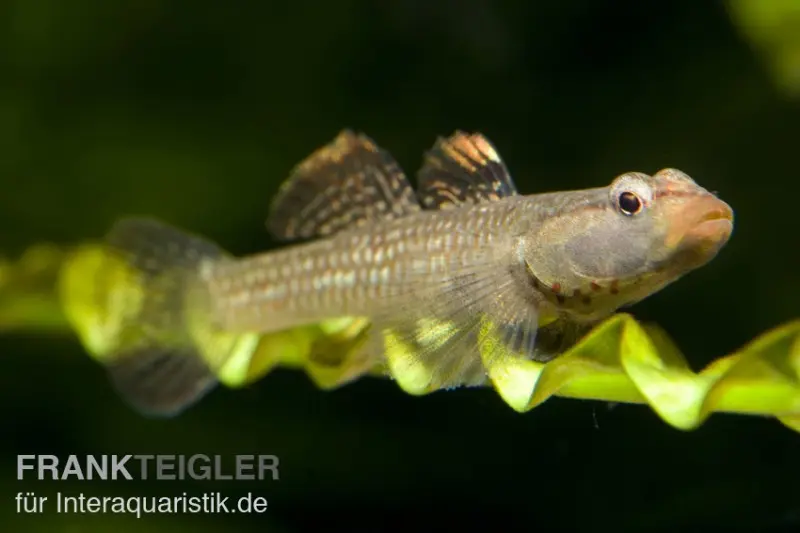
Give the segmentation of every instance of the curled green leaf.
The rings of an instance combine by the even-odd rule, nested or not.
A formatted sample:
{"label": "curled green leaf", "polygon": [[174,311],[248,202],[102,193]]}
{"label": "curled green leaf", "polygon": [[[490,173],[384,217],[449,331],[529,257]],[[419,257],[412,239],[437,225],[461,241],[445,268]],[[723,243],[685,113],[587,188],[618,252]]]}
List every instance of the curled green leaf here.
{"label": "curled green leaf", "polygon": [[[683,431],[699,427],[711,413],[721,412],[775,417],[788,428],[800,432],[800,319],[770,330],[733,353],[718,359],[699,372],[693,372],[678,348],[664,331],[655,325],[638,323],[630,314],[619,313],[597,326],[567,352],[547,364],[521,359],[494,342],[494,325],[486,321],[481,328],[481,346],[488,356],[485,361],[491,384],[510,407],[522,413],[536,407],[553,396],[579,399],[648,404],[663,421]],[[63,253],[49,247],[35,247],[18,262],[0,262],[0,324],[9,327],[73,330],[89,354],[101,363],[107,362],[109,354],[127,341],[120,334],[120,323],[139,312],[142,292],[134,272],[123,262],[111,257],[101,245],[88,244]],[[235,359],[218,371],[220,382],[229,387],[242,387],[260,379],[278,365],[303,369],[321,389],[339,387],[365,374],[385,376],[388,368],[398,383],[413,383],[417,377],[403,373],[421,371],[401,364],[378,365],[360,356],[369,323],[359,317],[345,317],[320,324],[262,336],[253,344],[245,343]]]}

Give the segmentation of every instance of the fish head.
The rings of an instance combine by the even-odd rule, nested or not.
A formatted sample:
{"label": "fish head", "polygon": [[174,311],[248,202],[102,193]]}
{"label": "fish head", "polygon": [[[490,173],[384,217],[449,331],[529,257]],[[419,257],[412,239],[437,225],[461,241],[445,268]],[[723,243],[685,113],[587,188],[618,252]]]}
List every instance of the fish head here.
{"label": "fish head", "polygon": [[728,204],[698,184],[686,174],[676,169],[664,169],[652,176],[637,172],[621,174],[607,187],[596,189],[571,206],[568,201],[561,211],[546,221],[526,245],[526,261],[529,272],[554,304],[577,319],[596,320],[612,313],[619,308],[637,302],[712,260],[729,240],[733,230],[733,211]]}

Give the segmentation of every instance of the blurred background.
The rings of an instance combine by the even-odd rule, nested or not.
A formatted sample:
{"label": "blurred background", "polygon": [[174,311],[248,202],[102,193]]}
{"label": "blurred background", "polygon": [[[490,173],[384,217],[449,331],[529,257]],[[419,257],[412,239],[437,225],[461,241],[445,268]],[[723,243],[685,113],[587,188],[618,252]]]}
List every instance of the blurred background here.
{"label": "blurred background", "polygon": [[[13,258],[40,241],[66,246],[100,237],[117,216],[147,213],[208,236],[238,255],[274,247],[263,226],[269,200],[295,164],[346,126],[367,132],[412,174],[436,137],[459,129],[480,131],[494,142],[524,194],[604,185],[623,171],[679,167],[732,205],[737,216],[734,237],[714,262],[632,309],[638,319],[657,322],[670,333],[697,370],[766,330],[798,316],[800,289],[798,233],[800,110],[800,2],[793,0],[545,2],[484,0],[277,2],[4,0],[0,16],[0,254]],[[70,335],[10,329],[0,336],[0,454],[0,529],[7,531],[295,532],[334,529],[357,531],[458,529],[666,531],[691,524],[709,530],[771,531],[800,529],[799,436],[772,419],[719,414],[688,434],[669,427],[646,407],[552,399],[525,415],[516,414],[491,390],[452,391],[414,399],[388,381],[366,379],[334,392],[319,392],[301,372],[278,370],[244,391],[219,390],[179,418],[160,422],[142,418],[117,399],[102,370]],[[16,454],[276,453],[281,459],[280,481],[248,484],[95,482],[24,483],[16,481]],[[44,496],[57,490],[95,495],[170,495],[216,489],[231,495],[250,491],[269,499],[265,515],[80,516],[14,514],[14,494],[25,489]]]}

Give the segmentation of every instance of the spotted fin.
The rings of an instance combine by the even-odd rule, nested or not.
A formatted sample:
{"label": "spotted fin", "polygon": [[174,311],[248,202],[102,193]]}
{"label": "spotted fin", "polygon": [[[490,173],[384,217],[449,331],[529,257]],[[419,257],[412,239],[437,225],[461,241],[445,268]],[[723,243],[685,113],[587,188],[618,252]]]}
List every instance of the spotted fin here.
{"label": "spotted fin", "polygon": [[414,191],[402,170],[390,154],[364,135],[344,130],[329,144],[319,149],[297,165],[276,196],[267,223],[268,229],[275,238],[283,240],[306,239],[330,235],[346,228],[359,226],[371,221],[391,219],[421,211]]}
{"label": "spotted fin", "polygon": [[461,204],[474,204],[493,201],[517,194],[516,188],[506,167],[493,145],[482,134],[457,131],[448,138],[439,138],[431,149],[426,153],[423,165],[418,174],[418,198],[424,209],[442,209],[454,207]]}

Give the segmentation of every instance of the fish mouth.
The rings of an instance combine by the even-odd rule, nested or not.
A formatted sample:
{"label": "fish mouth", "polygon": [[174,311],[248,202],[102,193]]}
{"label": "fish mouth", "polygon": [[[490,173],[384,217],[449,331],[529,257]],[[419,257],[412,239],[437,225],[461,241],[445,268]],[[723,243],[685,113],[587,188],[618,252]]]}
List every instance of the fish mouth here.
{"label": "fish mouth", "polygon": [[726,220],[732,223],[733,217],[732,209],[723,202],[719,201],[717,203],[723,204],[725,207],[717,207],[709,211],[702,215],[698,221],[700,223],[708,221]]}
{"label": "fish mouth", "polygon": [[701,265],[711,260],[728,241],[733,231],[733,211],[727,203],[712,195],[704,195],[689,201],[680,209],[667,237],[667,245],[674,248],[687,262],[697,266]]}

